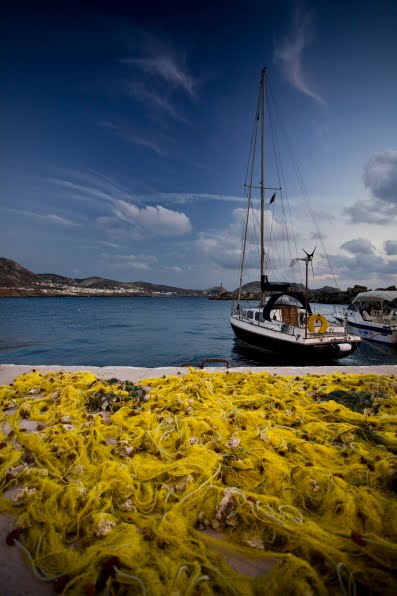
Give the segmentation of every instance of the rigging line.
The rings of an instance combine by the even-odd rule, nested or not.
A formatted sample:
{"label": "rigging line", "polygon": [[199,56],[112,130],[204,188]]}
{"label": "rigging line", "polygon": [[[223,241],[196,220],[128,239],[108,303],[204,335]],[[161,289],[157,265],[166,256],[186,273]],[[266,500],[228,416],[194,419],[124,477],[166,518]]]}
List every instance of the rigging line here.
{"label": "rigging line", "polygon": [[[258,98],[254,123],[252,130],[247,166],[244,185],[244,189],[247,199],[247,208],[245,222],[242,232],[242,239],[241,243],[242,247],[240,262],[240,272],[238,282],[239,291],[238,296],[239,301],[241,297],[241,288],[243,281],[243,273],[244,269],[247,234],[249,219],[249,215],[251,204],[253,170],[255,162],[255,158],[257,139],[258,124],[260,107],[260,98]],[[250,186],[248,186],[248,176],[250,179]]]}
{"label": "rigging line", "polygon": [[258,237],[259,231],[259,227],[257,202],[257,198],[252,198],[251,203],[250,215],[251,215],[250,219],[248,223],[247,232],[246,252],[244,272],[244,282],[251,281],[251,277],[247,272],[252,269],[256,271],[258,270],[258,265],[260,257],[259,241]]}
{"label": "rigging line", "polygon": [[[275,233],[274,229],[276,221],[275,214],[275,206],[274,204],[271,213],[272,218],[271,221],[270,242],[272,242],[271,246],[273,247],[272,251],[273,255],[269,253],[269,261],[274,257],[275,269],[278,268],[279,272],[285,275],[285,263],[286,259],[285,248],[285,243],[283,242],[281,243],[282,255],[279,249],[279,245],[276,241]],[[285,228],[284,232],[287,243],[289,245],[288,232],[285,220],[284,208],[282,203],[282,201],[280,205],[283,213],[283,217],[284,225],[282,223],[280,227]]]}
{"label": "rigging line", "polygon": [[[332,274],[335,285],[338,286],[334,272],[327,252],[325,246],[317,220],[309,198],[309,196],[300,171],[299,165],[294,153],[292,145],[290,141],[283,123],[278,112],[277,107],[275,107],[275,112],[285,139],[286,145],[290,153],[291,161],[294,166],[296,174],[304,196],[308,210],[311,216],[321,245]],[[272,94],[271,88],[270,93]]]}
{"label": "rigging line", "polygon": [[[269,97],[268,99],[268,116],[271,134],[271,138],[274,160],[277,176],[279,184],[281,184],[280,168],[281,168],[279,155],[276,140],[276,136],[273,123],[270,107]],[[288,245],[289,243],[288,232],[283,204],[281,202],[281,208],[283,215],[282,222],[281,226],[285,228],[285,235]],[[274,221],[274,214],[275,210],[273,207],[272,215]]]}
{"label": "rigging line", "polygon": [[[248,203],[247,207],[245,223],[243,239],[243,244],[241,258],[240,272],[239,287],[238,300],[241,301],[241,290],[243,275],[245,257],[247,234],[249,219],[249,215],[251,207],[252,190],[249,187],[248,198]],[[250,185],[252,185],[254,167],[257,141],[258,123],[258,119],[256,116],[255,123],[252,138],[255,141],[251,149],[252,151],[252,158],[250,172]],[[259,112],[259,99],[258,101],[257,112],[257,116],[258,116]],[[248,164],[247,169],[248,168],[250,164]]]}
{"label": "rigging line", "polygon": [[[295,158],[294,165],[297,170],[298,176],[304,195],[307,207],[312,218],[314,223],[317,234],[319,240],[325,255],[327,261],[336,287],[338,287],[334,271],[327,252],[325,246],[321,232],[313,209],[302,177],[300,172],[298,163]],[[294,151],[293,150],[291,145],[289,145],[290,152]]]}
{"label": "rigging line", "polygon": [[[250,165],[255,161],[253,157],[253,153],[256,149],[258,124],[260,111],[260,95],[257,101],[257,107],[256,109],[254,125],[252,129],[251,139],[247,165],[246,172],[244,187],[246,188],[249,175]],[[250,177],[250,185],[252,185],[252,174]]]}
{"label": "rigging line", "polygon": [[[242,283],[242,272],[244,264],[243,263],[245,249],[244,248],[245,244],[246,228],[246,223],[242,226],[241,231],[240,247],[241,245],[240,263],[239,268],[236,273],[237,275],[236,283],[236,287],[241,287]],[[248,208],[248,203],[249,205],[250,198],[246,189],[244,188],[247,200],[247,210]]]}
{"label": "rigging line", "polygon": [[[281,161],[279,155],[278,146],[276,142],[276,138],[275,131],[271,114],[270,95],[267,95],[267,104],[268,108],[267,111],[269,123],[269,127],[271,132],[271,144],[273,151],[273,156],[278,182],[281,187],[281,177],[280,173],[281,169]],[[284,205],[282,199],[282,193],[280,193],[280,208],[283,216],[281,226],[284,230],[284,237],[289,247],[289,241],[287,223],[286,221]],[[276,253],[279,263],[279,269],[285,271],[285,266],[281,267],[281,263],[285,264],[285,242],[282,243],[283,258],[280,254],[277,243],[274,240],[274,252]],[[272,211],[272,217],[273,217],[271,229],[272,238],[275,222],[275,204]]]}
{"label": "rigging line", "polygon": [[255,209],[254,207],[251,208],[253,220],[253,234],[254,246],[256,246],[257,253],[260,259],[260,251],[259,244],[257,240],[258,236],[258,230],[260,230],[260,223],[258,217],[259,208]]}
{"label": "rigging line", "polygon": [[[277,139],[277,133],[275,128],[272,109],[273,110],[272,102],[274,104],[274,99],[271,93],[269,93],[267,102],[268,108],[268,116],[270,127],[273,152],[279,186],[285,188],[285,200],[284,202],[282,190],[280,193],[280,200],[283,217],[282,218],[285,236],[288,247],[289,255],[288,253],[289,261],[293,257],[291,247],[290,232],[292,236],[292,239],[296,255],[298,252],[296,238],[293,225],[292,224],[292,217],[290,205],[280,153],[280,146]],[[288,274],[296,281],[295,271],[294,270]],[[286,251],[283,249],[284,264],[286,260]],[[300,266],[299,269],[300,275],[302,283],[302,274]],[[285,203],[287,207],[287,213],[285,207]]]}
{"label": "rigging line", "polygon": [[[284,186],[285,192],[285,202],[283,198],[283,193],[281,193],[281,204],[286,238],[289,250],[289,260],[298,253],[298,251],[295,232],[292,223],[292,216],[286,182],[280,154],[280,145],[278,141],[278,137],[274,123],[273,114],[273,109],[275,112],[275,107],[272,106],[275,102],[270,90],[268,101],[269,110],[268,111],[269,121],[272,134],[272,140],[276,166],[278,176],[279,184]],[[290,236],[290,232],[292,236],[293,245],[295,248],[295,255],[292,255]],[[289,274],[296,282],[296,275],[294,270]],[[301,282],[302,282],[302,273],[300,265],[299,270]],[[287,216],[285,208],[286,203],[288,216]]]}

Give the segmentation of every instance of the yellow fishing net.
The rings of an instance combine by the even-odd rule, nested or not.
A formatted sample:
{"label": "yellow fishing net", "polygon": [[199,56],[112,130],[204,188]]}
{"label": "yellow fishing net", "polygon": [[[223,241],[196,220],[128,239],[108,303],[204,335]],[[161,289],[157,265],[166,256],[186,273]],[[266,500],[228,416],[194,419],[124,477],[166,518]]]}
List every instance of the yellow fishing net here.
{"label": "yellow fishing net", "polygon": [[261,373],[213,373],[191,369],[186,375],[146,380],[138,386],[113,379],[103,382],[90,373],[26,374],[0,389],[0,512],[13,515],[15,522],[6,542],[22,549],[38,578],[55,583],[55,589],[66,594],[153,594],[157,595],[266,594],[395,594],[397,562],[397,379],[393,376],[340,374],[282,377]]}

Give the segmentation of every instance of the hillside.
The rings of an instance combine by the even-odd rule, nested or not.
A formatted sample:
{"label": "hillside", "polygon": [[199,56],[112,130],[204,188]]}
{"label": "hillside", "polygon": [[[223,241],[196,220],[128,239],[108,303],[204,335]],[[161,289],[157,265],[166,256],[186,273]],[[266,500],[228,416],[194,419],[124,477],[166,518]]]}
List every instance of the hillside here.
{"label": "hillside", "polygon": [[[356,285],[344,291],[328,286],[321,288],[308,291],[308,299],[311,303],[334,304],[349,304],[358,293],[367,290],[366,286]],[[260,281],[257,282],[250,282],[242,286],[242,291],[241,300],[260,300]],[[215,300],[236,300],[238,296],[238,288],[232,292],[225,291],[209,297]],[[305,290],[303,284],[299,284],[291,283],[291,292],[303,294]]]}
{"label": "hillside", "polygon": [[[44,296],[77,295],[87,296],[98,295],[131,296],[200,296],[205,295],[217,300],[233,300],[237,298],[238,290],[228,292],[221,286],[205,290],[185,289],[163,284],[155,284],[143,281],[137,281],[123,282],[95,276],[84,278],[69,278],[58,274],[50,273],[37,274],[32,272],[13,260],[0,257],[0,297],[9,296]],[[368,290],[365,286],[357,285],[344,291],[329,286],[309,291],[308,297],[310,302],[334,304],[348,304],[359,292]],[[259,281],[247,283],[243,288],[243,299],[259,299],[260,285]],[[302,284],[290,284],[293,292],[303,292],[304,288]],[[384,289],[395,290],[394,286]]]}
{"label": "hillside", "polygon": [[203,295],[206,291],[179,288],[162,284],[154,284],[147,282],[123,282],[99,277],[77,278],[70,278],[52,273],[35,274],[22,266],[14,260],[4,258],[0,258],[0,296],[27,295],[76,295],[136,295],[176,295],[180,296]]}
{"label": "hillside", "polygon": [[39,276],[33,273],[16,262],[10,259],[0,258],[0,287],[32,287],[40,280]]}

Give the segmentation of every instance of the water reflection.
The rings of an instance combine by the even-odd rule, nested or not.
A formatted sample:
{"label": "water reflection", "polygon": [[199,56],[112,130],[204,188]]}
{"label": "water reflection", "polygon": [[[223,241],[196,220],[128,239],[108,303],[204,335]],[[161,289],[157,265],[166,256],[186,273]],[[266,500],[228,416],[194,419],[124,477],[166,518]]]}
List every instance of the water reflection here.
{"label": "water reflection", "polygon": [[[283,366],[309,366],[315,364],[312,359],[308,360],[303,357],[305,356],[297,357],[292,355],[258,351],[247,346],[235,338],[231,350],[232,366],[268,366],[272,367]],[[363,341],[357,351],[348,357],[338,360],[321,361],[321,364],[327,366],[363,366],[389,364],[397,364],[397,349],[389,346],[375,344]]]}

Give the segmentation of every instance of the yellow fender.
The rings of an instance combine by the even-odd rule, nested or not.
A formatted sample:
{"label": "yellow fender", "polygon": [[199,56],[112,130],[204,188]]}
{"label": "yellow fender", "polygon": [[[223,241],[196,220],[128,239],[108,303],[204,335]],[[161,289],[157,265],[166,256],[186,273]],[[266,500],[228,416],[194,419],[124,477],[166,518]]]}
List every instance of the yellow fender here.
{"label": "yellow fender", "polygon": [[313,314],[309,317],[308,322],[308,329],[310,332],[314,332],[315,328],[315,323],[319,321],[321,322],[321,326],[318,328],[319,333],[325,333],[328,327],[328,322],[325,316],[320,314]]}

